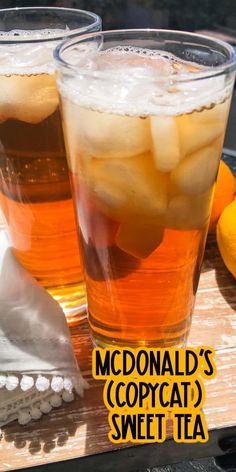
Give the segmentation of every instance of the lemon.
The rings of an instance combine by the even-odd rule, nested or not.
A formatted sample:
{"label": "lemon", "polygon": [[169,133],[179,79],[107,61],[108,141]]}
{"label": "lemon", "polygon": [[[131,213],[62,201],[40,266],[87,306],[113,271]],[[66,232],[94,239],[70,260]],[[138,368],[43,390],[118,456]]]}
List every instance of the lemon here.
{"label": "lemon", "polygon": [[236,200],[235,200],[225,208],[220,217],[217,226],[217,241],[220,253],[226,266],[231,273],[236,279]]}

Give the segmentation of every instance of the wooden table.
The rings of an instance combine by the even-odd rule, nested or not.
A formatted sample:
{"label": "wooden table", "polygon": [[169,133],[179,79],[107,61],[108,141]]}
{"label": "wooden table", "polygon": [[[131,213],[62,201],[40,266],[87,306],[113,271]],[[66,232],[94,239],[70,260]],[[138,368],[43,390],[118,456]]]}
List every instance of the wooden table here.
{"label": "wooden table", "polygon": [[[218,370],[217,376],[214,380],[206,382],[207,398],[204,410],[209,430],[209,441],[205,444],[175,444],[171,438],[171,424],[168,431],[169,439],[163,444],[153,444],[134,446],[114,447],[107,439],[108,426],[107,421],[107,412],[102,402],[102,384],[91,379],[91,346],[86,325],[78,329],[74,329],[72,336],[74,347],[85,378],[89,381],[91,388],[86,392],[85,397],[66,405],[26,427],[21,427],[15,422],[3,428],[0,444],[0,471],[17,469],[57,462],[55,468],[51,465],[46,466],[57,471],[70,467],[70,472],[74,470],[103,472],[110,471],[114,472],[122,470],[127,472],[148,467],[174,463],[187,459],[219,455],[224,452],[220,446],[222,439],[234,436],[236,441],[236,283],[224,266],[217,249],[214,237],[210,237],[207,244],[206,253],[198,293],[189,344],[194,347],[205,343],[217,349],[216,361]],[[60,461],[71,460],[66,464]],[[45,466],[38,469],[45,471]]]}

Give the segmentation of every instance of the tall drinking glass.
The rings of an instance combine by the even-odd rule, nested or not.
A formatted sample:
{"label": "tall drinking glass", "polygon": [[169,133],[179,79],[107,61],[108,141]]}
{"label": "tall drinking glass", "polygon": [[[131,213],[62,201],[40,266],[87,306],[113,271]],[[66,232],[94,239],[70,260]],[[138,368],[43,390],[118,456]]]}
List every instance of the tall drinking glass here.
{"label": "tall drinking glass", "polygon": [[127,30],[84,35],[63,44],[54,51],[58,69],[57,77],[61,97],[66,147],[75,203],[77,208],[88,295],[89,320],[94,340],[98,345],[155,346],[184,346],[188,335],[205,243],[215,180],[217,175],[235,75],[235,52],[231,46],[219,41],[189,33],[160,30]]}
{"label": "tall drinking glass", "polygon": [[21,8],[0,10],[0,203],[7,221],[9,235],[14,253],[23,266],[42,284],[61,305],[67,317],[69,324],[75,324],[86,315],[86,299],[79,252],[75,220],[59,110],[59,99],[54,74],[53,48],[64,39],[85,32],[101,30],[101,19],[93,13],[73,9],[57,8],[40,8]]}

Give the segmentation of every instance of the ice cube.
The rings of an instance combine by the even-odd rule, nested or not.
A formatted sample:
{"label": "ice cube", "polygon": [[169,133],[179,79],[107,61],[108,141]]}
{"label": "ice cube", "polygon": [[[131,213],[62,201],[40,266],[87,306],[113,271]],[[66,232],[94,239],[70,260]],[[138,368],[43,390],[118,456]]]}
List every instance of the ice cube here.
{"label": "ice cube", "polygon": [[77,118],[77,139],[80,146],[89,154],[93,157],[100,158],[126,158],[140,154],[149,150],[151,145],[150,140],[149,119],[133,116],[121,116],[84,109],[78,107]]}
{"label": "ice cube", "polygon": [[134,219],[128,219],[122,223],[120,227],[116,236],[116,243],[119,248],[129,254],[135,257],[143,259],[148,257],[161,243],[163,238],[164,232],[163,228],[151,221],[146,220]]}
{"label": "ice cube", "polygon": [[124,220],[127,216],[135,215],[156,217],[164,213],[167,206],[167,195],[166,191],[167,183],[167,179],[166,175],[156,171],[154,167],[150,153],[149,153],[126,159],[92,159],[88,167],[87,180],[87,184],[92,191],[95,199],[100,207],[107,215],[116,220],[120,221]]}
{"label": "ice cube", "polygon": [[122,49],[119,45],[119,49],[115,48],[109,50],[109,55],[106,50],[105,54],[101,54],[97,55],[95,60],[97,65],[98,69],[106,70],[110,69],[113,74],[121,71],[123,76],[124,71],[130,74],[132,71],[132,74],[135,78],[135,71],[138,70],[138,72],[142,71],[142,75],[150,75],[150,71],[152,73],[151,77],[153,77],[153,72],[157,72],[159,77],[162,75],[166,76],[172,74],[172,62],[166,56],[166,54],[162,55],[159,53],[153,52],[153,54],[145,54],[145,50],[143,50],[144,54],[140,54],[140,50],[135,48],[131,46],[129,51],[126,46]]}
{"label": "ice cube", "polygon": [[157,170],[164,172],[168,172],[174,169],[178,163],[180,159],[180,155],[179,138],[178,131],[175,119],[173,117],[163,116],[152,116],[150,122],[151,120],[151,133],[152,139],[153,153]]}
{"label": "ice cube", "polygon": [[115,238],[119,225],[120,224],[106,217],[97,207],[91,199],[91,196],[87,192],[80,188],[80,198],[83,203],[80,208],[79,214],[80,230],[83,240],[88,246],[93,246],[98,249],[106,248],[115,245]]}
{"label": "ice cube", "polygon": [[199,194],[204,192],[212,186],[216,177],[220,155],[218,146],[211,146],[205,147],[199,150],[182,160],[175,170],[171,174],[171,180],[174,184],[182,193],[190,194]]}
{"label": "ice cube", "polygon": [[78,119],[79,114],[78,105],[75,104],[68,100],[63,97],[61,105],[62,105],[62,123],[65,139],[65,144],[67,152],[68,165],[73,174],[77,174],[82,170],[82,165],[86,165],[86,161],[88,161],[90,156],[85,153],[80,143],[79,136],[78,124],[79,118]]}
{"label": "ice cube", "polygon": [[[179,127],[180,139],[181,153],[185,155],[185,156],[194,152],[206,146],[209,146],[214,140],[223,135],[225,128],[225,121],[210,121],[206,123],[206,112],[195,112],[192,114],[179,117]],[[201,115],[203,118],[201,121]]]}
{"label": "ice cube", "polygon": [[189,197],[185,195],[178,195],[174,197],[170,200],[168,208],[166,214],[165,222],[167,227],[175,229],[181,229],[186,230],[203,228],[207,224],[210,212],[211,194],[213,192],[209,191],[203,194],[193,197]]}
{"label": "ice cube", "polygon": [[119,213],[119,210],[123,208],[127,203],[127,197],[119,186],[114,185],[114,181],[110,182],[106,178],[106,180],[103,179],[94,183],[94,193],[98,199],[111,209],[111,212],[117,210]]}
{"label": "ice cube", "polygon": [[59,103],[58,94],[54,77],[47,74],[41,74],[39,75],[22,76],[16,75],[7,77],[5,76],[0,76],[0,120],[4,121],[8,119],[16,119],[25,122],[35,124],[40,122],[49,116],[54,113]]}

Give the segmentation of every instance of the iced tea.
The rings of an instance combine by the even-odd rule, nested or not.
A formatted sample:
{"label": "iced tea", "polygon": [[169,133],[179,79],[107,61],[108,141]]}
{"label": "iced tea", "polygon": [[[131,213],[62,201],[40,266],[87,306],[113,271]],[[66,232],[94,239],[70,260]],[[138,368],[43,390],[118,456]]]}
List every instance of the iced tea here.
{"label": "iced tea", "polygon": [[[28,68],[27,73],[21,75],[21,69],[18,65],[19,73],[0,75],[0,204],[4,212],[8,225],[8,230],[14,254],[26,269],[60,302],[71,322],[78,312],[85,313],[86,301],[74,212],[59,109],[59,99],[54,76],[46,72],[35,73],[36,67]],[[27,55],[32,57],[34,46],[21,46],[22,62],[23,64]]]}
{"label": "iced tea", "polygon": [[7,221],[7,229],[14,253],[19,261],[60,304],[70,325],[77,324],[80,320],[85,318],[87,305],[79,249],[71,191],[59,106],[59,97],[56,84],[53,51],[56,46],[66,39],[86,32],[99,31],[101,27],[101,18],[92,12],[71,8],[49,7],[19,7],[21,8],[0,9],[0,203]]}
{"label": "iced tea", "polygon": [[[183,346],[188,335],[205,243],[213,192],[223,141],[230,99],[221,77],[212,82],[208,79],[197,87],[194,97],[190,94],[186,99],[186,86],[183,82],[177,87],[167,80],[170,74],[186,76],[197,73],[201,70],[198,64],[183,62],[171,54],[120,46],[97,54],[94,76],[91,80],[85,75],[90,96],[82,96],[83,82],[60,78],[59,82],[62,98],[68,159],[80,224],[79,228],[83,250],[88,298],[89,320],[95,342],[102,346],[113,344],[137,346]],[[95,73],[99,76],[100,70],[106,70],[110,78],[104,87],[95,77]],[[157,87],[155,80],[158,74],[162,79]]]}

